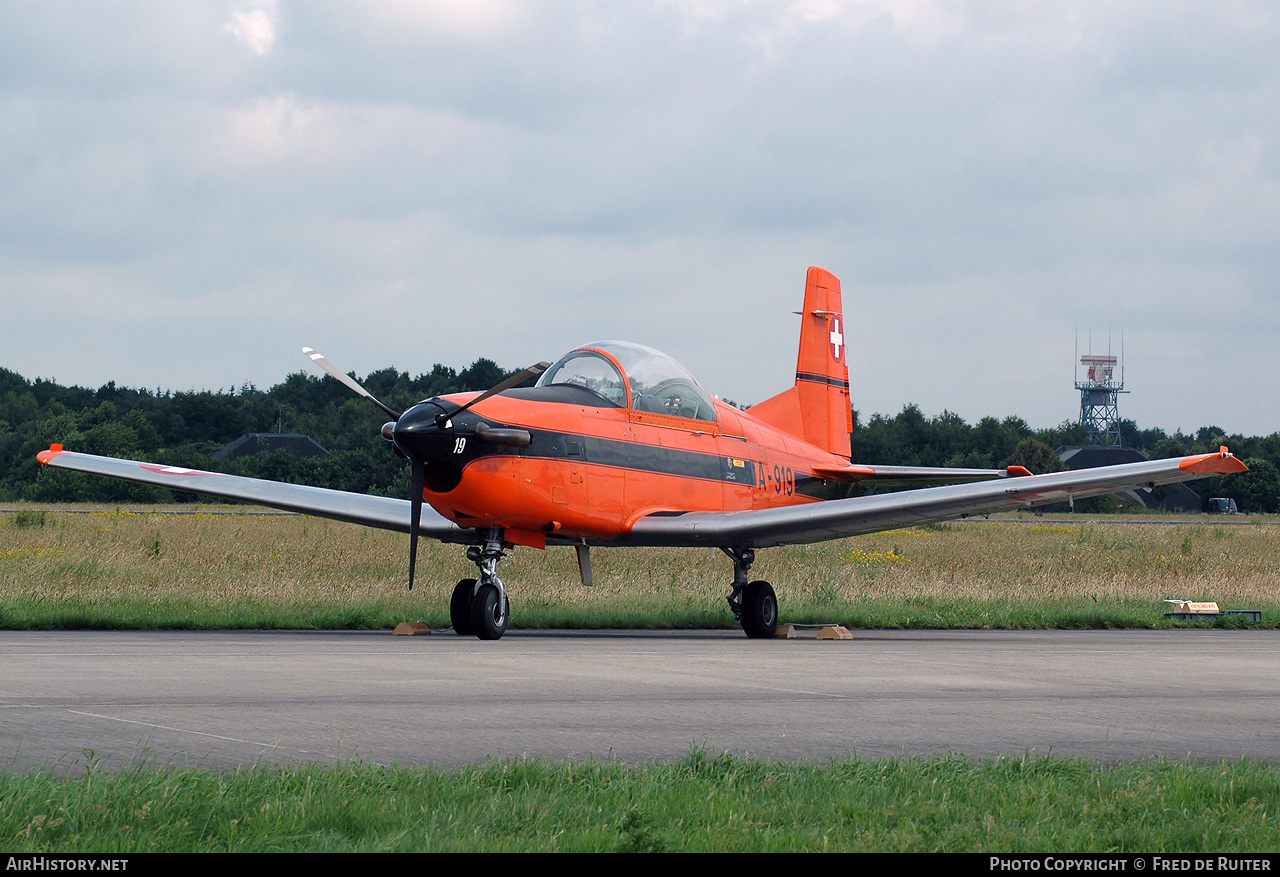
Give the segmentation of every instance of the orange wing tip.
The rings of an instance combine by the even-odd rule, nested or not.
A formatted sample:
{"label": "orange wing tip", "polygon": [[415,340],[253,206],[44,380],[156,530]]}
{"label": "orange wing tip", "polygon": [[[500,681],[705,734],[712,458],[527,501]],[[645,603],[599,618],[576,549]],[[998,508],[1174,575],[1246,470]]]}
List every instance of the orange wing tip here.
{"label": "orange wing tip", "polygon": [[1012,465],[1007,467],[1007,473],[1008,477],[1022,477],[1031,476],[1033,473],[1028,469],[1019,465]]}
{"label": "orange wing tip", "polygon": [[1249,471],[1247,466],[1229,452],[1226,445],[1220,447],[1219,452],[1188,457],[1181,462],[1179,468],[1183,470],[1197,474],[1235,474]]}
{"label": "orange wing tip", "polygon": [[50,446],[49,450],[40,452],[37,457],[40,463],[47,465],[57,456],[64,453],[63,445],[55,443]]}

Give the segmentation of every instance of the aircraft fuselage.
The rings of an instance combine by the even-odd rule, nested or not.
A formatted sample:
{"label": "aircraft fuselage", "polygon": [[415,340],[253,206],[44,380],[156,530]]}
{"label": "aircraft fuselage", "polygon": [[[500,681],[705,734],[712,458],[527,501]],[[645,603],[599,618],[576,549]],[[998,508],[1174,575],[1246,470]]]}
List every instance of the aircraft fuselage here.
{"label": "aircraft fuselage", "polygon": [[[587,404],[586,391],[559,387],[509,391],[438,425],[435,418],[466,403],[476,394],[457,394],[421,403],[406,413],[395,435],[428,461],[424,499],[440,513],[463,527],[503,526],[510,542],[541,547],[548,535],[571,539],[608,540],[626,532],[637,519],[654,513],[698,511],[725,512],[776,507],[847,496],[855,490],[851,484],[815,476],[814,466],[845,467],[849,462],[786,434],[722,402],[715,401],[716,421],[698,421],[627,408]],[[474,436],[477,423],[528,430],[531,440],[526,448],[505,447],[487,443]]]}

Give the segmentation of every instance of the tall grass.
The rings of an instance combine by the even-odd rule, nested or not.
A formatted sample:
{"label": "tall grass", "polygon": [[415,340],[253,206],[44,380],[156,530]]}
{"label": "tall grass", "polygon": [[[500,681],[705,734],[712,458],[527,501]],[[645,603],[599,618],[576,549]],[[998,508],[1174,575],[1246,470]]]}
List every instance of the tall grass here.
{"label": "tall grass", "polygon": [[[41,511],[42,525],[19,524],[16,515],[0,515],[0,627],[380,627],[415,618],[446,625],[449,594],[457,580],[476,574],[460,547],[424,542],[420,548],[418,586],[406,591],[407,539],[398,534],[306,517],[205,514],[173,516],[123,510],[77,515],[55,507]],[[836,621],[850,626],[903,627],[1151,626],[1163,624],[1164,599],[1214,600],[1224,607],[1262,609],[1267,625],[1280,624],[1280,533],[1276,526],[1221,526],[1194,515],[1171,526],[1140,526],[1104,520],[1057,523],[957,522],[838,541],[760,551],[751,577],[770,580],[778,591],[784,621]],[[513,625],[531,627],[728,627],[736,624],[724,600],[731,577],[730,561],[715,549],[607,549],[594,551],[595,588],[581,586],[573,551],[518,548],[500,565],[511,593]]]}
{"label": "tall grass", "polygon": [[456,769],[362,766],[261,768],[219,773],[207,770],[138,768],[108,774],[89,769],[75,776],[48,773],[0,774],[0,845],[12,852],[263,851],[862,851],[1143,852],[1274,851],[1280,798],[1280,768],[1246,761],[1207,766],[1156,760],[1102,767],[1077,759],[1041,756],[981,760],[959,756],[864,761],[855,757],[800,765],[728,755],[713,757],[697,750],[676,763],[630,765],[614,762],[495,761]]}

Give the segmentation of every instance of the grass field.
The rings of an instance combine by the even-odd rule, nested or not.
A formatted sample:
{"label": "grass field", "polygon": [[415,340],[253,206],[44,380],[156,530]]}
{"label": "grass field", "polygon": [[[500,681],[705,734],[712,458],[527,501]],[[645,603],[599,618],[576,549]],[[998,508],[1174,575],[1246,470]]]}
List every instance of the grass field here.
{"label": "grass field", "polygon": [[637,765],[591,762],[498,761],[452,770],[351,765],[232,771],[138,769],[114,773],[0,775],[0,841],[9,852],[269,851],[791,851],[1214,852],[1275,851],[1280,785],[1277,768],[1245,761],[1206,766],[1154,761],[1104,767],[1073,759],[1041,756],[982,760],[963,757],[854,759],[799,765],[694,752],[677,763]]}
{"label": "grass field", "polygon": [[[1069,523],[1031,518],[949,523],[831,542],[759,551],[752,577],[770,580],[778,591],[784,622],[835,621],[853,627],[1079,627],[1164,625],[1165,598],[1217,601],[1224,608],[1261,609],[1266,627],[1280,625],[1280,520],[1186,517],[1166,526],[1147,523],[1154,518],[1083,518]],[[378,628],[411,619],[446,625],[449,592],[459,578],[475,575],[461,547],[422,542],[418,585],[411,594],[405,588],[407,539],[402,535],[307,517],[225,514],[207,506],[204,513],[173,515],[117,510],[73,515],[71,506],[0,513],[0,627],[264,628]],[[581,586],[572,550],[516,549],[500,566],[512,597],[512,625],[528,627],[730,627],[736,624],[724,601],[731,575],[729,559],[713,549],[610,549],[594,551],[595,588]]]}

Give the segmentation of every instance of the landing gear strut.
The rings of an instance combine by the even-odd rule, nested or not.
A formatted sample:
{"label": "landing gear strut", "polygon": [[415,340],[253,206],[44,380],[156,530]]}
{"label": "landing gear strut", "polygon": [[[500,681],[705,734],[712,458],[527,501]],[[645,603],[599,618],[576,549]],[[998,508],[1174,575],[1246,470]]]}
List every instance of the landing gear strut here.
{"label": "landing gear strut", "polygon": [[754,561],[754,550],[750,548],[720,549],[734,561],[734,577],[731,594],[726,598],[732,611],[743,627],[744,631],[749,638],[769,638],[775,635],[778,619],[778,607],[776,595],[771,585],[766,581],[748,581],[748,573]]}
{"label": "landing gear strut", "polygon": [[451,622],[456,633],[462,635],[474,635],[483,640],[496,640],[502,637],[507,627],[509,606],[505,585],[497,573],[497,564],[504,555],[504,531],[500,528],[491,528],[486,531],[483,546],[473,546],[467,549],[467,558],[479,567],[480,579],[463,579],[455,586],[450,605]]}

